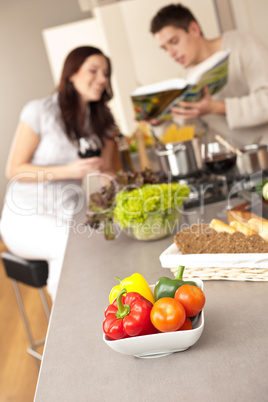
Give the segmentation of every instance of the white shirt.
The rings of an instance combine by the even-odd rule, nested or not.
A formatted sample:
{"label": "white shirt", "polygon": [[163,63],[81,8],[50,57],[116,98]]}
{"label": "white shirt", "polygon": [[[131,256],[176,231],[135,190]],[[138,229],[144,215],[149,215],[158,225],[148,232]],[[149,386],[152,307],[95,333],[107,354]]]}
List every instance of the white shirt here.
{"label": "white shirt", "polygon": [[228,31],[222,34],[222,49],[230,49],[229,65],[228,70],[228,81],[224,88],[217,94],[212,97],[216,100],[224,100],[226,107],[226,115],[211,115],[201,116],[203,120],[220,133],[233,139],[236,145],[243,145],[252,144],[262,136],[262,143],[268,144],[268,50],[262,42],[251,35],[237,31]]}

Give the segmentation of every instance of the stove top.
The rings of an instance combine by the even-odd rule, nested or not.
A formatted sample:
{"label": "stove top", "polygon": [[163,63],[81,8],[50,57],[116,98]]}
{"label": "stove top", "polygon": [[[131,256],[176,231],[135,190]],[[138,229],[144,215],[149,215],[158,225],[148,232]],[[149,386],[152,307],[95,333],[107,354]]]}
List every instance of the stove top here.
{"label": "stove top", "polygon": [[228,175],[221,175],[209,174],[202,172],[197,176],[187,177],[189,178],[178,179],[179,183],[187,184],[190,188],[191,192],[188,198],[184,203],[184,208],[187,209],[219,202],[233,198],[238,196],[239,191],[244,190],[253,190],[258,182],[260,182],[263,178],[268,177],[268,173],[264,171],[260,171],[258,172],[246,177],[239,177],[233,176],[229,173]]}
{"label": "stove top", "polygon": [[187,184],[190,188],[191,192],[188,198],[184,203],[184,208],[187,209],[199,206],[217,202],[225,200],[228,194],[227,182],[225,177],[213,175],[208,175],[204,174],[199,177],[192,177],[185,179],[179,180],[179,182]]}

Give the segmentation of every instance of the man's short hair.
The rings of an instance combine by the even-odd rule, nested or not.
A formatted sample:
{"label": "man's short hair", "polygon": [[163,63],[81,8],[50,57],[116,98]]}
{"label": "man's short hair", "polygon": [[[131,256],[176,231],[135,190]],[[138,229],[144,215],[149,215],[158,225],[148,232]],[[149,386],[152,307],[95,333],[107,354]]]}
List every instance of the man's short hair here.
{"label": "man's short hair", "polygon": [[188,33],[189,24],[193,21],[198,23],[196,19],[190,10],[180,4],[171,4],[162,8],[161,8],[153,18],[151,22],[150,29],[150,33],[154,34],[158,32],[167,26],[171,26],[182,29]]}

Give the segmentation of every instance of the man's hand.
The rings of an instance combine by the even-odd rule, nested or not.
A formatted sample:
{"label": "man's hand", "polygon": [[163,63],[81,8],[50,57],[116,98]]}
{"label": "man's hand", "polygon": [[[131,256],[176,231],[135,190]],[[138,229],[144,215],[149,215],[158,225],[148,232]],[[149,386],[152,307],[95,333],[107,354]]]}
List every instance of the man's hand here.
{"label": "man's hand", "polygon": [[153,126],[158,126],[162,124],[163,122],[163,120],[159,120],[155,118],[153,119],[152,119],[148,122]]}
{"label": "man's hand", "polygon": [[180,107],[175,107],[171,109],[172,113],[175,117],[180,118],[184,120],[188,120],[197,118],[202,115],[210,113],[215,114],[225,114],[225,102],[221,101],[216,101],[211,98],[209,91],[206,86],[204,89],[204,94],[203,98],[199,101],[194,103],[186,102],[179,102]]}

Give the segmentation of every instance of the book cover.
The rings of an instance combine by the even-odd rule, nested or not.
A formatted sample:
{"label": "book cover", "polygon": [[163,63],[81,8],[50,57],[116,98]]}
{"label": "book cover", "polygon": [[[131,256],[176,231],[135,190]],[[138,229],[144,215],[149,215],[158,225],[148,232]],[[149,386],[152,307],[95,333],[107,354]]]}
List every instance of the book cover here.
{"label": "book cover", "polygon": [[203,95],[203,88],[207,86],[211,95],[215,94],[226,84],[228,76],[228,70],[229,50],[217,52],[200,64],[190,69],[187,79],[176,79],[164,81],[159,83],[140,87],[130,94],[133,105],[136,121],[156,119],[166,120],[172,118],[171,108],[178,105],[179,101],[194,102],[199,101]]}

